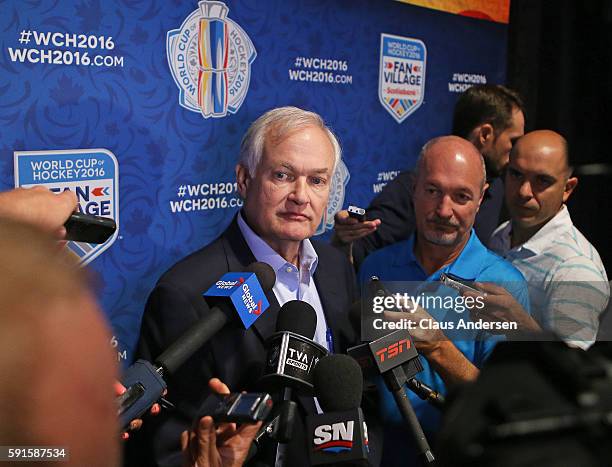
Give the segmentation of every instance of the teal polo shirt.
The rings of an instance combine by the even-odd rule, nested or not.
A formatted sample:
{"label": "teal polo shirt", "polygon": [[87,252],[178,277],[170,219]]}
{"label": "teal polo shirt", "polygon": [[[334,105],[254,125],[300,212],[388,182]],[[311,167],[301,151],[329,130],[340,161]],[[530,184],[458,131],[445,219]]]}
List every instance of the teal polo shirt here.
{"label": "teal polo shirt", "polygon": [[[468,281],[492,282],[500,285],[507,289],[528,312],[529,306],[527,285],[521,273],[508,262],[485,247],[472,230],[468,242],[458,257],[450,264],[428,276],[422,268],[414,254],[415,235],[407,240],[388,246],[369,255],[363,263],[359,271],[359,283],[365,285],[373,275],[384,281],[416,281],[429,282],[438,281],[442,272],[451,273]],[[412,461],[416,462],[416,453],[412,445],[412,439],[390,392],[380,383],[379,388],[381,392],[381,413],[385,429],[383,460],[382,465],[410,465]],[[478,369],[490,354],[500,337],[481,330],[461,331],[462,340],[454,340],[450,332],[444,331],[454,344]],[[419,398],[411,390],[405,390],[431,445],[439,427],[441,415],[439,410]],[[415,377],[442,394],[446,394],[446,388],[440,376],[434,372],[425,358],[419,357],[424,369]],[[457,317],[456,313],[437,310],[426,310],[439,322]],[[464,313],[463,319],[469,319],[469,313]]]}

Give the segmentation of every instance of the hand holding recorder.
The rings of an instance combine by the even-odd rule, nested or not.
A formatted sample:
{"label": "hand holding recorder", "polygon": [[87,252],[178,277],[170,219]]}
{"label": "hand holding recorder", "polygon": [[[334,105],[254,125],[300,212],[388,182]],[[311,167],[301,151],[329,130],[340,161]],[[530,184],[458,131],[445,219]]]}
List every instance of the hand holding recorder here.
{"label": "hand holding recorder", "polygon": [[359,239],[376,231],[381,224],[381,219],[366,220],[366,213],[364,209],[350,205],[348,209],[339,211],[335,216],[335,233],[334,240],[341,244],[349,244]]}
{"label": "hand holding recorder", "polygon": [[473,283],[473,285],[478,291],[465,290],[461,295],[476,297],[480,295],[484,302],[485,306],[481,309],[474,309],[470,310],[471,319],[476,320],[480,319],[491,322],[512,322],[517,323],[518,332],[541,332],[542,330],[536,321],[532,318],[509,292],[503,287],[496,284],[482,282],[484,283]]}
{"label": "hand holding recorder", "polygon": [[[187,467],[240,467],[245,462],[250,446],[262,423],[261,421],[253,424],[243,424],[238,426],[234,423],[223,423],[215,425],[212,416],[204,416],[197,421],[193,429],[189,431],[184,431],[181,435],[181,446],[184,458],[183,465]],[[211,392],[221,395],[230,395],[230,389],[216,377],[208,381]]]}

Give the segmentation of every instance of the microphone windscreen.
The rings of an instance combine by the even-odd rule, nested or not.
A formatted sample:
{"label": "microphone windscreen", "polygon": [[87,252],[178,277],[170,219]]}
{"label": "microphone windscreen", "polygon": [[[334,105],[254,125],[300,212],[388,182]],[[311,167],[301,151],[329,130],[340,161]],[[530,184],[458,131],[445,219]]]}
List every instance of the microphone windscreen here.
{"label": "microphone windscreen", "polygon": [[315,367],[313,375],[314,387],[314,392],[323,411],[326,412],[346,411],[360,407],[363,390],[363,378],[361,369],[358,363],[351,357],[347,355],[337,354],[333,354],[322,358]]}
{"label": "microphone windscreen", "polygon": [[312,340],[316,331],[317,317],[314,308],[309,304],[300,300],[293,300],[285,303],[280,309],[277,320],[276,327],[276,332],[292,332]]}
{"label": "microphone windscreen", "polygon": [[275,284],[276,278],[275,272],[271,266],[265,263],[261,262],[252,262],[247,268],[247,272],[251,272],[256,274],[259,283],[264,292],[271,290]]}

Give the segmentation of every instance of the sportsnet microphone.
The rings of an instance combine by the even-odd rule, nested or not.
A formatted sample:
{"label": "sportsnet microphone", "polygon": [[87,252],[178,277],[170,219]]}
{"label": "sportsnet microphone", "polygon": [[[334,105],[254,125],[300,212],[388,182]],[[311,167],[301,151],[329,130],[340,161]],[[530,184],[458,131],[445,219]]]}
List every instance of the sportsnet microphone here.
{"label": "sportsnet microphone", "polygon": [[199,312],[203,317],[185,332],[155,360],[157,367],[144,360],[138,360],[123,373],[122,383],[127,389],[125,393],[118,397],[120,423],[123,428],[127,427],[131,420],[139,417],[151,407],[161,396],[166,387],[163,377],[166,373],[173,373],[204,344],[230,321],[234,321],[237,313],[243,326],[247,329],[258,319],[269,306],[265,293],[273,288],[276,278],[273,269],[265,263],[257,262],[250,264],[247,273],[232,272],[224,274],[218,281],[203,294],[213,305],[211,309],[203,299],[199,304]]}
{"label": "sportsnet microphone", "polygon": [[363,391],[361,370],[358,364],[349,356],[337,354],[324,357],[318,363],[313,373],[315,394],[324,413],[316,415],[309,415],[306,420],[309,452],[311,465],[328,465],[369,466],[368,457],[368,440],[367,429],[360,406]]}

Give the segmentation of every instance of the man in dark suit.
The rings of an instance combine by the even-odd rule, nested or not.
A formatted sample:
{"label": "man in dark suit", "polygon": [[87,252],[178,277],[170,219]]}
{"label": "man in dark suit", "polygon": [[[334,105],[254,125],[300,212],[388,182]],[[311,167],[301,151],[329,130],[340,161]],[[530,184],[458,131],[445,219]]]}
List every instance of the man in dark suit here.
{"label": "man in dark suit", "polygon": [[[168,397],[177,407],[147,422],[129,449],[138,453],[137,465],[180,465],[181,460],[179,440],[182,431],[188,429],[201,414],[199,409],[210,394],[206,384],[211,377],[218,377],[234,391],[253,390],[263,372],[266,356],[264,342],[274,332],[279,308],[286,301],[298,299],[311,303],[317,314],[317,327],[314,340],[330,350],[341,352],[357,340],[346,313],[357,296],[352,267],[341,253],[326,244],[310,241],[326,209],[332,177],[341,154],[337,140],[318,115],[292,107],[284,107],[267,112],[252,124],[242,142],[236,173],[239,192],[244,200],[244,207],[221,236],[211,244],[180,261],[162,276],[149,298],[144,314],[137,354],[138,358],[153,359],[206,313],[201,294],[226,272],[242,271],[255,260],[271,264],[277,276],[273,290],[266,293],[270,306],[249,330],[231,324],[219,332],[168,381]],[[306,439],[299,423],[292,440],[285,452],[282,466],[307,465]],[[301,397],[298,405],[301,416],[315,411],[314,399]],[[265,460],[268,465],[278,464],[278,456],[272,451]]]}

